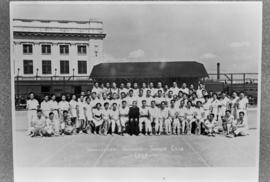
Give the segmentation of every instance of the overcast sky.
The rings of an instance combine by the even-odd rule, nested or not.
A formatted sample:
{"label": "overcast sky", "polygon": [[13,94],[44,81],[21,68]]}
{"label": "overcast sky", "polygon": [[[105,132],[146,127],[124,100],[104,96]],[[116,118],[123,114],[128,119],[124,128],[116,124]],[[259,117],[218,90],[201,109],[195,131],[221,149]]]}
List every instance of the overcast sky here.
{"label": "overcast sky", "polygon": [[121,3],[91,4],[56,4],[50,3],[34,4],[22,3],[14,5],[12,13],[13,18],[57,19],[72,20],[87,20],[91,18],[96,18],[104,21],[104,30],[107,35],[104,41],[104,47],[105,61],[189,61],[193,60],[204,63],[208,72],[216,72],[216,62],[221,62],[221,72],[257,72],[261,57],[262,12],[261,5],[259,2],[255,3],[226,2],[212,3],[152,3],[144,4],[140,3],[125,4]]}

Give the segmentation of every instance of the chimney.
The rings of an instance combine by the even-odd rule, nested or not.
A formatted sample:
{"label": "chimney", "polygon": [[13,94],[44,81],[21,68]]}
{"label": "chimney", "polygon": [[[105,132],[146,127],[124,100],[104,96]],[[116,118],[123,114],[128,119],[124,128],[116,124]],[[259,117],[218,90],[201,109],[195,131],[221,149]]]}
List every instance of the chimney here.
{"label": "chimney", "polygon": [[217,66],[217,80],[220,80],[220,63],[218,61]]}

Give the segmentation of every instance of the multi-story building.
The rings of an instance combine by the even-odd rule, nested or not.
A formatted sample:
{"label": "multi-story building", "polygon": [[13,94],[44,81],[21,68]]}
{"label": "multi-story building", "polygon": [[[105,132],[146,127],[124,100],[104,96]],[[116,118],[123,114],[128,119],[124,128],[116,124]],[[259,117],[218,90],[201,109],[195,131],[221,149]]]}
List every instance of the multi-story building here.
{"label": "multi-story building", "polygon": [[94,65],[101,62],[103,58],[103,40],[106,35],[103,31],[103,22],[98,20],[79,21],[59,20],[17,19],[13,19],[12,26],[13,35],[12,46],[12,55],[14,70],[16,94],[20,95],[25,94],[31,91],[38,93],[67,93],[80,92],[80,90],[89,89],[89,76]]}

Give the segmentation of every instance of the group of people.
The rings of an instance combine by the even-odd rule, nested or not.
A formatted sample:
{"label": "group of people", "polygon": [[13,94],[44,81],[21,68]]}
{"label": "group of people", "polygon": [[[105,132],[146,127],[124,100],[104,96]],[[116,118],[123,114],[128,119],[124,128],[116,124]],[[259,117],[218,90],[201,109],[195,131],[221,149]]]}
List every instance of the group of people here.
{"label": "group of people", "polygon": [[243,136],[248,134],[248,121],[247,110],[248,100],[243,91],[239,93],[233,92],[231,96],[224,92],[218,93],[206,90],[204,85],[199,83],[197,88],[192,84],[188,86],[184,82],[179,89],[176,81],[169,89],[168,85],[163,87],[161,82],[158,82],[156,88],[152,82],[148,84],[142,83],[141,87],[136,83],[133,84],[129,83],[125,84],[121,83],[119,89],[114,81],[112,84],[108,83],[99,85],[99,83],[95,83],[91,91],[83,92],[78,96],[72,95],[69,101],[64,94],[61,97],[61,101],[57,103],[55,95],[46,95],[41,103],[36,100],[34,93],[30,93],[27,101],[28,123],[28,134],[31,136],[47,136],[70,135],[84,133],[88,134],[109,135],[175,135],[194,134],[198,135],[203,134],[210,136],[215,136],[216,134],[223,133],[228,137]]}

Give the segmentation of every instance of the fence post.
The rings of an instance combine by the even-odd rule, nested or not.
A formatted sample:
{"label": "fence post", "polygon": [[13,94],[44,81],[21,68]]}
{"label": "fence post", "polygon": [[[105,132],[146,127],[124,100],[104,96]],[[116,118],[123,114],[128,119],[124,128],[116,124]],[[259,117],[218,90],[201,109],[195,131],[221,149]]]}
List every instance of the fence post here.
{"label": "fence post", "polygon": [[243,80],[244,84],[243,82],[244,86],[243,84],[244,88],[244,93],[246,90],[246,75],[247,74],[243,73]]}
{"label": "fence post", "polygon": [[64,75],[63,79],[64,77],[63,81],[64,79],[64,91],[66,94],[65,90],[66,91],[65,87],[66,87],[65,83],[66,85],[66,80]]}
{"label": "fence post", "polygon": [[233,74],[231,74],[231,83],[230,94],[232,94],[233,90]]}
{"label": "fence post", "polygon": [[50,94],[51,96],[52,92],[53,86],[52,88],[53,82],[53,76],[51,76],[50,83]]}

